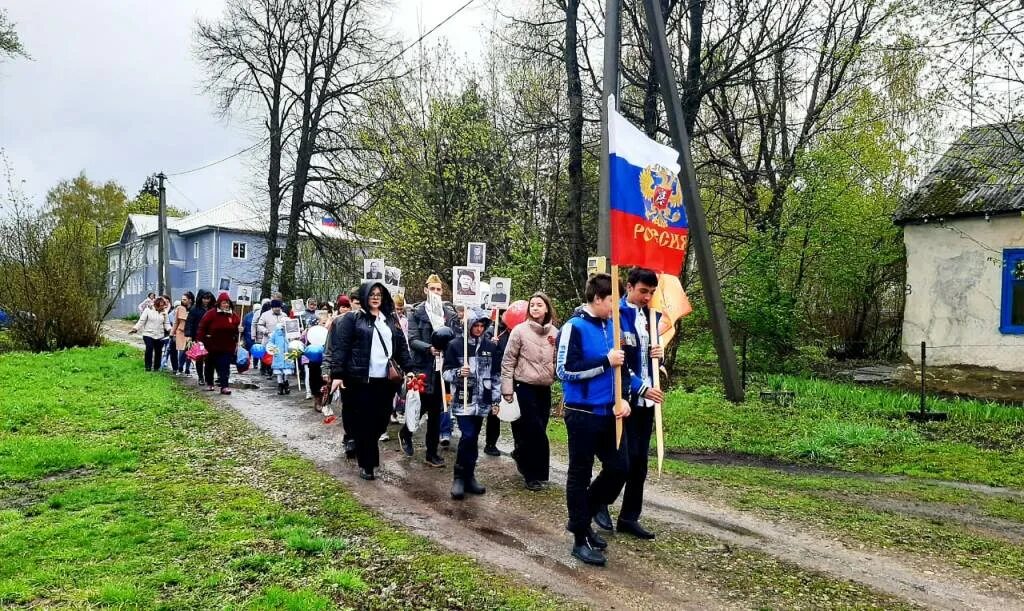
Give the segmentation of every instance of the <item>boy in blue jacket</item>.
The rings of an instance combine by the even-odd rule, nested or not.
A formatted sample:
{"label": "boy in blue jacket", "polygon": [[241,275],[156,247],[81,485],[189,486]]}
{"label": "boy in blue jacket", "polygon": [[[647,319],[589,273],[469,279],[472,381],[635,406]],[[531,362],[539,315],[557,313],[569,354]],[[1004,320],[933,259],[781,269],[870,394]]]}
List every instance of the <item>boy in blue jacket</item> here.
{"label": "boy in blue jacket", "polygon": [[[628,443],[629,471],[625,485],[622,504],[617,523],[617,530],[642,539],[654,539],[655,535],[642,527],[639,523],[648,468],[648,457],[654,421],[654,404],[663,402],[663,392],[653,387],[653,358],[662,359],[664,352],[661,345],[653,346],[650,333],[650,316],[659,316],[648,307],[658,286],[658,277],[654,271],[642,268],[632,268],[629,273],[625,295],[619,303],[622,340],[626,364],[631,373],[630,416],[624,423],[624,435]],[[607,505],[596,511],[594,520],[597,525],[609,531],[613,529]]]}
{"label": "boy in blue jacket", "polygon": [[[591,529],[591,521],[598,510],[615,500],[622,489],[628,473],[627,440],[624,435],[620,448],[616,449],[615,428],[616,417],[626,418],[630,415],[627,407],[618,416],[614,412],[614,368],[624,366],[625,353],[614,348],[613,326],[610,320],[615,304],[611,296],[611,275],[598,273],[588,280],[586,288],[587,303],[561,328],[556,359],[556,372],[563,385],[565,407],[564,420],[567,431],[569,460],[566,487],[566,497],[569,518],[567,528],[574,536],[573,556],[585,563],[600,566],[607,563],[603,551],[608,544]],[[601,460],[603,470],[591,483],[591,476],[595,456]],[[623,382],[629,380],[628,371],[623,371]]]}

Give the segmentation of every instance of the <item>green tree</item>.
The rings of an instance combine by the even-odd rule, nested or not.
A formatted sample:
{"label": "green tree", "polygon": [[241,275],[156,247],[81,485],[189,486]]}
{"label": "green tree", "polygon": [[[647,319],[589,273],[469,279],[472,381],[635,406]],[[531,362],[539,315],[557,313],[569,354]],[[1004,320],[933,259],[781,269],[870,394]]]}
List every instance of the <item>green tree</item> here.
{"label": "green tree", "polygon": [[29,58],[19,38],[14,24],[9,19],[5,9],[0,8],[0,57],[14,58],[18,56]]}

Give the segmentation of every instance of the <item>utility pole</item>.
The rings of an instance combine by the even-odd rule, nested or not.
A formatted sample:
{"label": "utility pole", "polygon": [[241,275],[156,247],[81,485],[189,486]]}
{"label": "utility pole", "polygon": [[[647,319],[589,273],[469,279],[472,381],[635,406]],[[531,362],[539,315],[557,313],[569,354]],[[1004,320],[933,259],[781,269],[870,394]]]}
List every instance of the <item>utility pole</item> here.
{"label": "utility pole", "polygon": [[168,240],[166,206],[166,190],[164,184],[166,177],[163,171],[157,175],[159,183],[158,237],[158,295],[168,294],[169,290],[167,273]]}
{"label": "utility pole", "polygon": [[610,171],[607,99],[614,96],[616,109],[619,108],[619,91],[618,86],[619,74],[620,12],[620,0],[606,0],[606,16],[601,109],[602,115],[602,152],[600,160],[599,204],[598,219],[598,256],[611,257],[610,224]]}
{"label": "utility pole", "polygon": [[680,179],[690,232],[697,256],[704,294],[709,308],[712,329],[726,396],[732,402],[743,402],[745,396],[738,369],[728,321],[725,311],[705,218],[705,212],[701,203],[691,151],[666,35],[665,23],[659,0],[644,0],[645,10],[654,64],[658,75],[673,143],[680,156],[681,174]]}

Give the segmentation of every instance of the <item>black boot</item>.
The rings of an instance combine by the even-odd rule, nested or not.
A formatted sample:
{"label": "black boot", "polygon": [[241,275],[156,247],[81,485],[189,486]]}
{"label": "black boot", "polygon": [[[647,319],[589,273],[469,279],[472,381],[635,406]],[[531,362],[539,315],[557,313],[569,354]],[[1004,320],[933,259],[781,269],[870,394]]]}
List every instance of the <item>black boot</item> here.
{"label": "black boot", "polygon": [[587,543],[592,547],[598,550],[605,550],[607,547],[607,542],[592,529],[594,528],[589,528],[586,534]]}
{"label": "black boot", "polygon": [[453,484],[450,492],[452,499],[461,500],[465,498],[465,484],[463,478],[462,470],[457,464],[454,469],[454,475]]}
{"label": "black boot", "polygon": [[609,531],[613,531],[613,525],[609,514],[607,504],[599,508],[593,517],[593,520],[595,524],[604,530]]}
{"label": "black boot", "polygon": [[344,441],[345,455],[346,459],[353,459],[356,457],[355,442],[352,438]]}
{"label": "black boot", "polygon": [[278,384],[278,395],[283,395],[284,393],[284,383],[280,382]]}
{"label": "black boot", "polygon": [[617,522],[617,530],[621,533],[626,533],[641,539],[650,540],[655,539],[655,534],[647,530],[640,525],[638,521],[631,521],[619,519]]}
{"label": "black boot", "polygon": [[285,395],[290,394],[289,381],[285,380],[283,384],[283,389]]}
{"label": "black boot", "polygon": [[486,492],[486,488],[475,479],[475,475],[471,473],[465,478],[464,482],[465,491],[472,494],[481,495]]}

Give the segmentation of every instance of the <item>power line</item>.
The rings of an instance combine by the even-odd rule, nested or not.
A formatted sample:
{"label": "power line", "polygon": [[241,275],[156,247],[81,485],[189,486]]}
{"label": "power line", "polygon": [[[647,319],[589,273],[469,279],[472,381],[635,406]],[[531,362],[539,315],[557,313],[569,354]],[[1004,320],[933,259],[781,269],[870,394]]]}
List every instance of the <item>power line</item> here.
{"label": "power line", "polygon": [[198,211],[200,206],[190,198],[170,180],[165,180],[165,183],[169,185],[182,197],[188,202]]}
{"label": "power line", "polygon": [[192,169],[165,174],[169,177],[184,175],[200,171],[219,164],[229,160],[252,150],[266,143],[269,138],[269,136],[246,148],[236,152],[226,157]]}

